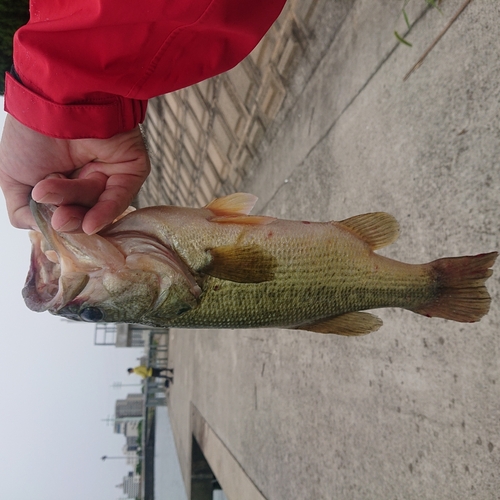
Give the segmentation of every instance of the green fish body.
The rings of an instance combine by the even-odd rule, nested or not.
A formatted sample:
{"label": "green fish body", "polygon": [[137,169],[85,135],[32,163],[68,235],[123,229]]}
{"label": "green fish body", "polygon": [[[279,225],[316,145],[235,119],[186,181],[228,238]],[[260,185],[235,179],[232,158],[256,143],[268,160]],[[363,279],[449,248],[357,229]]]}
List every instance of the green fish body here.
{"label": "green fish body", "polygon": [[[251,195],[239,193],[213,201],[203,209],[164,206],[140,209],[127,215],[95,236],[56,234],[50,227],[50,211],[33,203],[33,210],[45,240],[38,233],[33,239],[32,267],[24,291],[28,306],[72,318],[96,321],[137,323],[167,327],[210,328],[248,328],[269,327],[292,328],[324,333],[358,335],[377,330],[382,324],[381,319],[363,310],[389,307],[400,307],[428,316],[435,316],[463,322],[477,321],[488,312],[491,299],[484,285],[497,256],[496,252],[469,257],[448,258],[421,265],[406,264],[379,255],[374,251],[393,242],[398,237],[398,224],[392,216],[384,213],[363,214],[340,222],[314,222],[281,220],[270,217],[248,215],[256,199]],[[53,291],[52,295],[46,291],[49,281]],[[63,268],[71,269],[71,274],[64,273]]]}

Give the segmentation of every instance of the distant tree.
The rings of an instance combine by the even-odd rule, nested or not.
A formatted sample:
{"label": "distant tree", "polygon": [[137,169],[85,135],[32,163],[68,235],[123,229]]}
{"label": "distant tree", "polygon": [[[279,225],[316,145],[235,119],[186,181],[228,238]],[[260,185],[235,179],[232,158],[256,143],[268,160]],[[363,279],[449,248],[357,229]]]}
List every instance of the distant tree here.
{"label": "distant tree", "polygon": [[137,475],[141,475],[142,473],[142,460],[139,460],[136,465],[135,470],[135,474]]}
{"label": "distant tree", "polygon": [[4,95],[4,76],[5,72],[10,70],[13,62],[12,57],[12,42],[13,36],[16,30],[28,22],[29,18],[29,0],[0,0],[0,95]]}

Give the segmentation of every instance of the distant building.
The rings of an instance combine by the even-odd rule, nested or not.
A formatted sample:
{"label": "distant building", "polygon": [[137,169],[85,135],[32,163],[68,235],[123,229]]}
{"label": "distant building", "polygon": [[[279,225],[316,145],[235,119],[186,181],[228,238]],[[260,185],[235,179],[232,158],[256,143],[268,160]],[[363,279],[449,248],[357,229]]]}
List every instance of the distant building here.
{"label": "distant building", "polygon": [[135,498],[139,496],[140,492],[140,476],[136,475],[131,471],[127,476],[123,478],[123,483],[117,486],[117,488],[122,488],[125,495],[127,495],[127,498]]}
{"label": "distant building", "polygon": [[121,420],[115,423],[115,430],[114,428],[115,433],[124,434],[127,438],[130,437],[135,439],[139,436],[138,429],[138,425],[142,418],[133,417],[133,420]]}
{"label": "distant building", "polygon": [[139,431],[138,427],[143,418],[143,403],[144,399],[142,394],[129,394],[125,400],[117,400],[115,408],[116,417],[114,427],[114,432],[125,435],[126,442],[123,448],[123,453],[127,458],[128,465],[135,465],[139,459],[138,454],[140,446],[138,442]]}
{"label": "distant building", "polygon": [[132,451],[136,452],[139,447],[137,437],[127,437],[126,439],[126,443],[125,448],[126,446],[126,451]]}
{"label": "distant building", "polygon": [[144,394],[128,394],[126,399],[117,400],[115,404],[115,415],[116,419],[123,419],[131,417],[141,417],[142,419],[144,404]]}
{"label": "distant building", "polygon": [[126,437],[126,443],[122,449],[123,453],[127,458],[127,464],[134,466],[138,463],[140,452],[139,450],[140,446],[138,442],[138,437]]}
{"label": "distant building", "polygon": [[114,432],[128,436],[137,436],[137,425],[143,419],[144,398],[143,394],[128,394],[126,399],[117,400],[115,404],[115,417]]}

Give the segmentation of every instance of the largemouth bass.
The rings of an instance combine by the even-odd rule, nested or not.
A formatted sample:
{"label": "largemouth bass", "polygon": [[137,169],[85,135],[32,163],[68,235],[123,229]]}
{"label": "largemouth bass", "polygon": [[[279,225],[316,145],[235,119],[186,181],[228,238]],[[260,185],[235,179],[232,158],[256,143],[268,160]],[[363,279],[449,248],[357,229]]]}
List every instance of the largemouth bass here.
{"label": "largemouth bass", "polygon": [[271,217],[248,215],[257,199],[253,195],[238,193],[215,200],[202,209],[167,206],[143,208],[126,215],[95,235],[57,233],[51,226],[52,207],[31,202],[31,208],[41,232],[31,232],[32,250],[31,268],[23,292],[27,306],[34,311],[47,311],[70,319],[97,322],[124,322],[166,327],[231,328],[280,327],[346,335],[361,335],[377,330],[383,324],[379,318],[363,310],[388,307],[399,307],[430,317],[438,317],[461,322],[475,322],[488,312],[491,300],[485,285],[498,254],[494,252],[473,256],[440,259],[423,265],[407,264],[378,255],[373,251],[392,243],[398,237],[399,227],[396,220],[387,213],[373,213],[356,216],[339,222],[315,222],[282,220]]}

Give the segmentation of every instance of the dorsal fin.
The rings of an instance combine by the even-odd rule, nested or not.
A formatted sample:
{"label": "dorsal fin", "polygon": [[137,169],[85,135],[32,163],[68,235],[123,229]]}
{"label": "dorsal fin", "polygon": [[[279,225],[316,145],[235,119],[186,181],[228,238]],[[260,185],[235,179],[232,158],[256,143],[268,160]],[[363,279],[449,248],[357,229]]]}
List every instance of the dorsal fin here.
{"label": "dorsal fin", "polygon": [[374,250],[384,247],[396,241],[399,235],[399,224],[393,216],[387,213],[379,212],[358,215],[337,223],[348,229],[364,241]]}
{"label": "dorsal fin", "polygon": [[381,319],[372,314],[364,312],[354,312],[328,318],[311,323],[298,326],[294,328],[318,333],[331,334],[335,334],[347,336],[355,336],[364,335],[378,330],[383,324]]}
{"label": "dorsal fin", "polygon": [[277,218],[266,216],[260,216],[236,215],[234,216],[230,215],[227,216],[218,216],[211,219],[210,218],[210,222],[225,223],[241,224],[246,225],[266,225],[274,222]]}
{"label": "dorsal fin", "polygon": [[219,198],[212,201],[205,207],[214,213],[217,217],[226,216],[247,215],[250,213],[258,199],[255,195],[244,193],[236,193]]}

